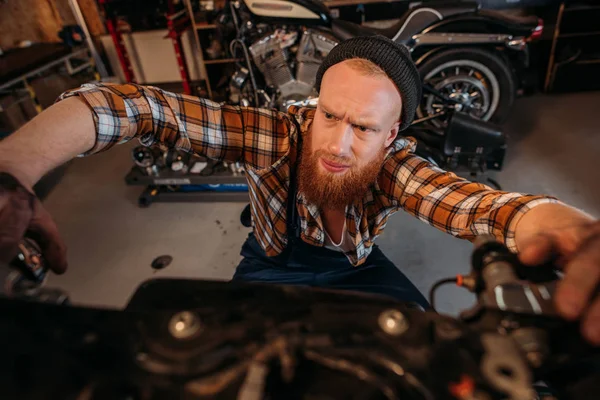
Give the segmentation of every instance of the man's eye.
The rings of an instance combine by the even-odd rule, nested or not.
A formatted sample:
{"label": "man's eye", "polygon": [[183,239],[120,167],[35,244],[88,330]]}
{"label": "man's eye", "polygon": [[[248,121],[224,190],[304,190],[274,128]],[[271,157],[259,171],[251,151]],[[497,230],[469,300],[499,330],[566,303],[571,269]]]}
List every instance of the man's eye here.
{"label": "man's eye", "polygon": [[356,128],[362,132],[366,132],[369,131],[369,128],[363,126],[355,125]]}
{"label": "man's eye", "polygon": [[330,120],[334,118],[335,117],[331,114],[327,112],[324,112],[324,115],[326,119]]}

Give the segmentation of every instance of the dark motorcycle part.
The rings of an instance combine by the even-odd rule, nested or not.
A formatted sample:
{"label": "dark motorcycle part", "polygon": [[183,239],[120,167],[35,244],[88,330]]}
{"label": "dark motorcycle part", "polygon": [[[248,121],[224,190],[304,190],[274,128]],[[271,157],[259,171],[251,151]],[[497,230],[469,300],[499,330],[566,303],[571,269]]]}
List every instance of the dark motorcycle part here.
{"label": "dark motorcycle part", "polygon": [[169,149],[163,156],[164,163],[167,168],[174,172],[179,172],[183,173],[187,172],[188,168],[189,158],[189,154],[179,151],[175,149]]}
{"label": "dark motorcycle part", "polygon": [[[436,90],[460,103],[460,107],[457,111],[465,112],[477,118],[497,123],[505,122],[516,96],[516,85],[514,76],[507,63],[500,55],[490,50],[472,47],[458,47],[445,49],[435,52],[417,66],[424,82]],[[437,100],[425,94],[417,115],[421,117],[436,111]]]}
{"label": "dark motorcycle part", "polygon": [[144,169],[150,167],[154,164],[155,160],[154,154],[151,149],[145,146],[138,146],[133,149],[132,153],[132,157],[135,164],[139,167]]}
{"label": "dark motorcycle part", "polygon": [[[303,287],[165,279],[144,282],[133,296],[125,311],[44,305],[0,299],[0,340],[10,344],[3,353],[0,377],[4,398],[46,398],[49,392],[61,398],[76,398],[85,392],[91,398],[139,393],[135,388],[143,388],[144,398],[179,398],[184,393],[191,398],[237,398],[257,392],[272,399],[307,398],[356,398],[357,392],[366,398],[439,399],[472,398],[500,399],[507,398],[530,398],[533,378],[516,343],[490,326],[476,329],[447,316],[416,310],[384,297],[317,290]],[[577,347],[576,330],[549,330],[548,336],[560,334],[548,342],[546,363],[570,361],[563,351],[572,350],[579,356],[590,348]],[[524,332],[518,336],[519,342],[531,349],[547,351],[532,345],[531,338],[537,338]],[[569,383],[587,378],[583,375],[569,377]],[[577,399],[592,399],[596,391]],[[559,349],[558,358],[554,357],[554,349]]]}
{"label": "dark motorcycle part", "polygon": [[39,245],[34,241],[25,237],[19,245],[19,252],[15,258],[10,264],[11,267],[15,269],[21,274],[23,278],[35,284],[40,285],[44,282],[47,274],[47,268],[43,259]]}
{"label": "dark motorcycle part", "polygon": [[498,22],[508,31],[515,35],[529,36],[540,24],[543,28],[543,23],[536,15],[521,15],[514,13],[505,12],[487,9],[480,9],[478,14]]}
{"label": "dark motorcycle part", "polygon": [[401,16],[398,21],[388,28],[381,29],[362,26],[354,23],[337,19],[332,19],[332,29],[335,35],[342,40],[358,36],[381,35],[398,42],[405,43],[409,41],[413,35],[421,32],[427,27],[443,19],[456,15],[470,13],[477,11],[478,6],[476,2],[463,2],[459,3],[438,3],[433,7],[426,3],[412,8]]}
{"label": "dark motorcycle part", "polygon": [[[558,276],[550,265],[537,267],[542,271],[531,273],[526,270],[535,268],[523,266],[516,255],[490,235],[484,235],[477,238],[475,242],[476,247],[472,255],[472,271],[470,277],[476,280],[476,286],[472,289],[477,295],[480,309],[490,309],[523,315],[542,315],[548,317],[556,317],[553,299]],[[536,278],[535,280],[524,279],[523,274],[532,273]],[[467,319],[468,312],[463,315]]]}
{"label": "dark motorcycle part", "polygon": [[[527,290],[532,291],[537,302],[544,300],[543,286],[519,279],[514,255],[492,238],[478,238],[472,275],[480,276],[483,285],[463,284],[478,293],[477,312],[461,321],[432,312],[425,312],[383,296],[279,285],[163,279],[144,282],[133,296],[125,311],[53,306],[46,304],[0,299],[0,342],[12,344],[3,351],[4,363],[0,364],[0,383],[5,398],[46,398],[48,393],[55,393],[59,398],[134,396],[143,388],[144,398],[179,398],[182,393],[189,397],[224,398],[255,396],[287,399],[292,392],[295,398],[356,398],[356,392],[367,398],[440,399],[465,398],[505,399],[534,399],[533,382],[560,375],[558,393],[573,381],[587,378],[587,374],[580,374],[565,382],[561,369],[572,369],[580,361],[598,354],[580,337],[578,324],[566,322],[544,311],[540,313],[523,307],[524,296],[533,305]],[[45,292],[32,293],[28,300],[43,300]],[[503,289],[493,302],[489,294],[498,294],[498,288]]]}
{"label": "dark motorcycle part", "polygon": [[453,113],[449,120],[445,132],[443,149],[446,156],[452,156],[456,154],[465,154],[484,157],[492,151],[505,146],[505,137],[501,129],[496,125],[473,118],[463,113]]}
{"label": "dark motorcycle part", "polygon": [[228,170],[225,166],[223,162],[219,161],[211,160],[210,159],[207,161],[207,165],[200,173],[201,176],[209,176],[215,174],[226,172]]}
{"label": "dark motorcycle part", "polygon": [[431,85],[427,84],[423,84],[423,93],[426,94],[430,94],[435,96],[447,103],[449,108],[454,109],[455,109],[454,105],[456,104],[460,104],[460,101],[455,98],[452,98],[432,87]]}
{"label": "dark motorcycle part", "polygon": [[24,238],[19,245],[19,252],[15,258],[9,265],[13,269],[4,280],[4,292],[7,297],[14,299],[29,299],[41,302],[60,305],[69,304],[69,299],[67,293],[59,289],[49,288],[44,288],[47,276],[47,267],[39,246],[36,242],[28,238]]}
{"label": "dark motorcycle part", "polygon": [[246,68],[242,67],[236,70],[231,79],[231,83],[238,89],[242,89],[245,84],[247,80],[249,75],[249,70]]}
{"label": "dark motorcycle part", "polygon": [[134,164],[148,176],[156,176],[159,174],[160,170],[164,168],[164,163],[161,151],[158,147],[149,147],[140,145],[134,148],[132,152],[132,157]]}
{"label": "dark motorcycle part", "polygon": [[488,179],[486,180],[489,186],[490,186],[496,190],[502,191],[503,190],[501,185],[494,179],[490,178],[486,178]]}

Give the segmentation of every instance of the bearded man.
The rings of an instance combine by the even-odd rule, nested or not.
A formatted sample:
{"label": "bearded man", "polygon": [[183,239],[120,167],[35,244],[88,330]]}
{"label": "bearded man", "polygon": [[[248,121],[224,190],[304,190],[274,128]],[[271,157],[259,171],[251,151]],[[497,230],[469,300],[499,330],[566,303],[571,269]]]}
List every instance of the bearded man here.
{"label": "bearded man", "polygon": [[317,110],[291,107],[288,112],[220,105],[211,101],[137,85],[88,84],[60,96],[60,101],[0,144],[0,244],[0,256],[6,261],[16,254],[17,244],[26,231],[36,236],[53,271],[60,273],[66,269],[65,248],[50,217],[31,193],[31,187],[43,174],[78,154],[91,155],[138,136],[144,145],[158,144],[218,160],[244,163],[248,179],[253,230],[244,244],[234,280],[292,284],[377,293],[428,306],[422,295],[374,243],[392,214],[401,209],[457,237],[472,240],[478,235],[491,234],[518,253],[525,264],[539,264],[557,255],[566,272],[557,292],[557,309],[567,318],[583,317],[584,334],[593,342],[600,343],[600,302],[593,297],[600,278],[600,226],[590,216],[549,197],[502,192],[443,171],[413,154],[416,142],[399,134],[411,123],[421,96],[421,80],[406,48],[382,37],[362,37],[348,40],[335,47],[325,59],[315,80],[320,93]]}

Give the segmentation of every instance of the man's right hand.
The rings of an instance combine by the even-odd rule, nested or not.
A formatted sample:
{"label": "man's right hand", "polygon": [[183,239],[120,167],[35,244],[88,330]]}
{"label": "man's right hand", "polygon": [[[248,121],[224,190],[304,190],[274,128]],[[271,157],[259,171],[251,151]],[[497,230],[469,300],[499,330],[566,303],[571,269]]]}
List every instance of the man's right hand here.
{"label": "man's right hand", "polygon": [[40,247],[49,269],[58,274],[62,273],[67,269],[66,247],[59,234],[56,225],[37,197],[33,193],[10,174],[0,172],[0,262],[8,264],[18,254],[18,245],[25,236],[35,240]]}

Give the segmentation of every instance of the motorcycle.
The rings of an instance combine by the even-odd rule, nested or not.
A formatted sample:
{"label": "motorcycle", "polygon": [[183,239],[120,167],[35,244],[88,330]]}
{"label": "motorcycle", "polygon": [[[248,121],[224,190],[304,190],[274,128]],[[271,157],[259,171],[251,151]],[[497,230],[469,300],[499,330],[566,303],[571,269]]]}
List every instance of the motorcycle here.
{"label": "motorcycle", "polygon": [[[479,10],[477,3],[455,2],[436,3],[424,2],[410,9],[392,26],[386,29],[375,29],[332,18],[328,9],[320,0],[292,0],[280,1],[258,0],[232,0],[227,3],[217,22],[221,35],[229,41],[231,56],[240,60],[230,82],[230,103],[286,110],[289,105],[298,102],[309,102],[317,96],[314,86],[316,73],[323,59],[338,42],[353,37],[367,35],[383,35],[408,47],[426,85],[455,102],[456,110],[478,119],[500,123],[508,117],[517,92],[525,83],[529,57],[529,43],[542,35],[543,22],[536,17],[517,17],[491,10]],[[424,118],[438,113],[443,107],[432,92],[424,94],[416,118]],[[448,120],[441,118],[430,121],[435,126],[444,126]]]}
{"label": "motorcycle", "polygon": [[17,277],[7,281],[8,297],[0,297],[0,340],[3,344],[0,381],[5,399],[75,398],[80,399],[336,399],[340,398],[397,399],[465,399],[482,400],[507,399],[596,399],[600,389],[598,348],[593,348],[582,339],[578,322],[565,321],[556,314],[553,297],[559,276],[551,265],[537,268],[521,266],[516,255],[490,237],[480,237],[476,242],[468,275],[438,281],[429,292],[432,306],[436,289],[446,283],[454,283],[475,293],[477,303],[454,318],[383,296],[272,284],[215,282],[185,279],[154,279],[141,284],[124,310],[71,306],[64,291],[44,287],[45,276],[44,257],[34,242],[25,239],[13,264]]}

